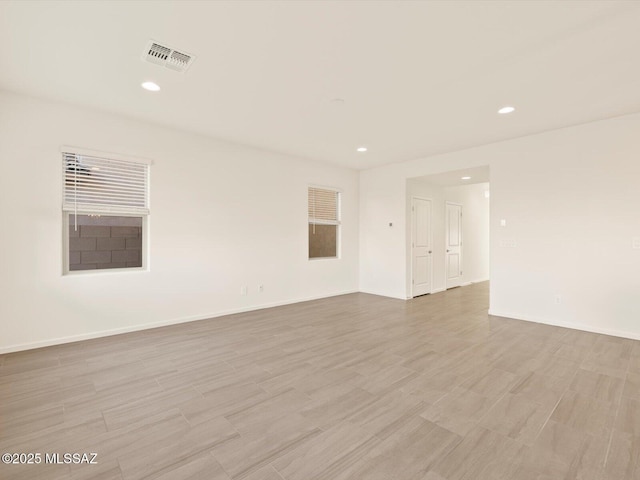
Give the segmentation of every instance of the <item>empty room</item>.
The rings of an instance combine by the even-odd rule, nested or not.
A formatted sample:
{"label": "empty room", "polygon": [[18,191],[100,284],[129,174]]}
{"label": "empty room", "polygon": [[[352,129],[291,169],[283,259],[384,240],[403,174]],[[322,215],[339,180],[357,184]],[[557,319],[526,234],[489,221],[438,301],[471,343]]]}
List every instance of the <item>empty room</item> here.
{"label": "empty room", "polygon": [[117,1],[5,0],[0,3],[0,479],[4,480],[640,480],[640,62],[640,2],[627,0],[291,1]]}

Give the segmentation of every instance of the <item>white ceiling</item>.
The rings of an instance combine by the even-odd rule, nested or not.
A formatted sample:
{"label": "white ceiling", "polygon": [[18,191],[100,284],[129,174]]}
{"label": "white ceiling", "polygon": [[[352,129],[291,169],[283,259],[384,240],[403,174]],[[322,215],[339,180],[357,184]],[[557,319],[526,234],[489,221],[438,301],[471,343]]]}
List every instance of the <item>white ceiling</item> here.
{"label": "white ceiling", "polygon": [[[85,105],[263,148],[359,169],[461,149],[565,126],[640,111],[640,2],[634,1],[476,1],[240,2],[214,1],[0,2],[0,88]],[[198,56],[188,73],[178,74],[141,61],[141,53],[150,38]],[[140,82],[154,79],[163,89],[155,94],[141,90]],[[498,117],[496,110],[507,103],[517,106],[515,114]],[[370,148],[365,155],[354,151],[361,144]]]}
{"label": "white ceiling", "polygon": [[[467,169],[451,171],[409,179],[414,182],[425,183],[441,187],[448,187],[459,186],[490,182],[490,170],[489,166],[480,166],[482,167],[467,168]],[[462,177],[468,177],[472,177],[467,180],[462,180]]]}

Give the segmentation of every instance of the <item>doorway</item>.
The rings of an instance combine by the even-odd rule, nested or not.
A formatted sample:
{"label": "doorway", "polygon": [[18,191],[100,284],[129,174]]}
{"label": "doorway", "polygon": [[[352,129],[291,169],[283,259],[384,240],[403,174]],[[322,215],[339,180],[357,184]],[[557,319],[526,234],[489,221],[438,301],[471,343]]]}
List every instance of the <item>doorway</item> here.
{"label": "doorway", "polygon": [[406,299],[428,294],[436,294],[450,288],[468,285],[489,280],[489,237],[490,223],[489,166],[483,166],[406,179]]}

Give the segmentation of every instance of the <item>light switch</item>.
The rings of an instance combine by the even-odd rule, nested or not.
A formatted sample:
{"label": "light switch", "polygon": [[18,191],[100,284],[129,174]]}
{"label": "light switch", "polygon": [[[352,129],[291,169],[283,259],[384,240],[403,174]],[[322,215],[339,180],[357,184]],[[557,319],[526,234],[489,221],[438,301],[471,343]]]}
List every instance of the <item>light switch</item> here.
{"label": "light switch", "polygon": [[640,237],[633,237],[632,242],[632,248],[635,249],[640,249]]}
{"label": "light switch", "polygon": [[506,225],[506,219],[501,219],[500,221],[500,225],[501,227],[505,227]]}

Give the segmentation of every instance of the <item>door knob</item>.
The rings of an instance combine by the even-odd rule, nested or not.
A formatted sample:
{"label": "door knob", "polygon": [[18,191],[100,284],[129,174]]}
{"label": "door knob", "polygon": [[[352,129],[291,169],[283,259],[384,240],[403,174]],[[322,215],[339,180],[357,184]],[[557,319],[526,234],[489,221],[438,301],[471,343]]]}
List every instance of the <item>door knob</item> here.
{"label": "door knob", "polygon": [[427,252],[430,254],[433,252],[430,250]]}
{"label": "door knob", "polygon": [[448,249],[445,251],[448,253],[451,251]]}

